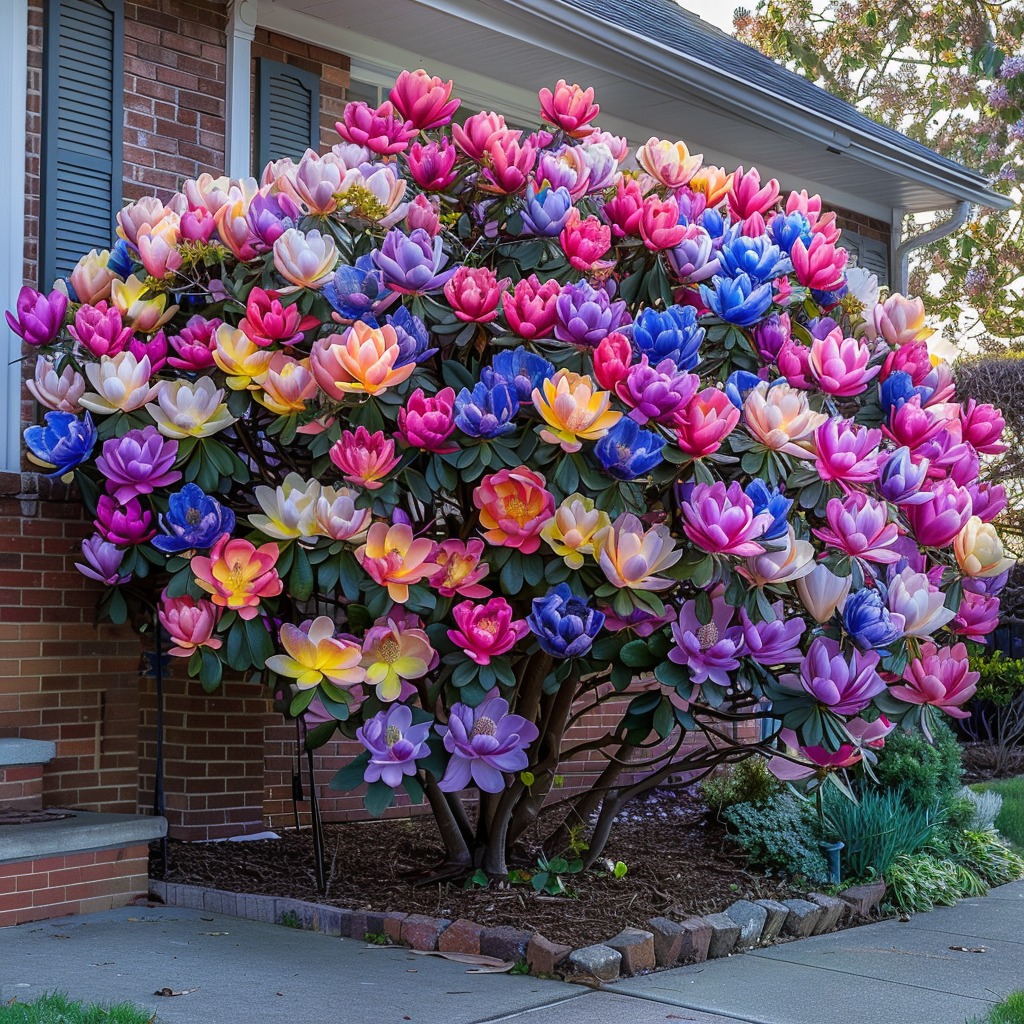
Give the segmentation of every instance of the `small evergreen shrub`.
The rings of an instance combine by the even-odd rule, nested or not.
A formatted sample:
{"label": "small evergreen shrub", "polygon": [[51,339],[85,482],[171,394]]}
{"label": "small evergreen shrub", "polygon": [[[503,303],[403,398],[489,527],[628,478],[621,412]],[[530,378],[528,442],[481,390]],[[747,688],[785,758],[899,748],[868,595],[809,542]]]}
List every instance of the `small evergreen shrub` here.
{"label": "small evergreen shrub", "polygon": [[721,812],[726,808],[741,803],[759,804],[766,802],[781,790],[781,785],[768,769],[768,761],[763,757],[755,755],[738,762],[724,766],[722,770],[702,781],[700,787],[703,798],[712,811]]}
{"label": "small evergreen shrub", "polygon": [[981,832],[995,830],[995,823],[1003,804],[1003,798],[999,793],[992,791],[976,792],[968,787],[964,787],[960,792],[960,796],[972,805],[972,815],[968,826],[971,830]]}
{"label": "small evergreen shrub", "polygon": [[721,812],[723,819],[733,828],[736,840],[743,849],[753,866],[794,876],[800,875],[815,883],[825,881],[828,876],[827,863],[818,845],[822,835],[814,806],[788,793],[780,792],[761,803],[737,803]]}
{"label": "small evergreen shrub", "polygon": [[922,735],[905,733],[897,729],[888,736],[874,771],[880,785],[886,789],[903,789],[908,806],[931,807],[939,803],[946,804],[960,789],[963,769],[961,748],[952,730],[942,722],[933,729],[934,743],[929,743]]}

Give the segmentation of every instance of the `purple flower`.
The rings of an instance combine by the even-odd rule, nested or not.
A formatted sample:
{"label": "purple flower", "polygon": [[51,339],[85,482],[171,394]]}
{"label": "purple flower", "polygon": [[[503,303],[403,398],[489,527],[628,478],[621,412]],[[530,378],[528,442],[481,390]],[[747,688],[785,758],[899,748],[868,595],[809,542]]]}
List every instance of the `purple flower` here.
{"label": "purple flower", "polygon": [[466,788],[472,780],[483,792],[496,793],[506,788],[503,773],[525,770],[529,762],[525,750],[537,738],[540,732],[535,725],[519,715],[510,714],[508,702],[494,691],[475,709],[459,702],[452,705],[448,726],[437,726],[443,737],[445,749],[452,755],[439,787],[442,791],[453,792]]}
{"label": "purple flower", "polygon": [[759,664],[768,667],[788,663],[801,661],[802,656],[799,648],[799,643],[807,625],[799,618],[783,619],[783,605],[781,601],[771,606],[777,617],[772,621],[752,622],[744,609],[740,610],[740,619],[748,655]]}
{"label": "purple flower", "polygon": [[720,589],[711,598],[712,613],[709,622],[702,622],[698,614],[696,601],[690,600],[682,604],[677,621],[672,626],[672,633],[676,646],[667,654],[671,661],[689,668],[695,685],[708,681],[723,687],[730,685],[729,673],[739,667],[744,641],[742,629],[733,623],[734,609],[725,602]]}
{"label": "purple flower", "polygon": [[119,438],[111,438],[104,443],[101,454],[96,461],[97,470],[106,478],[106,490],[122,505],[132,497],[152,493],[157,487],[165,487],[181,479],[181,472],[172,468],[178,452],[178,441],[164,438],[153,425],[140,429],[131,430]]}
{"label": "purple flower", "polygon": [[926,503],[930,497],[930,491],[920,489],[927,477],[929,463],[925,459],[915,464],[911,457],[910,450],[904,446],[891,452],[879,472],[879,492],[884,499],[894,504],[908,505]]}
{"label": "purple flower", "polygon": [[296,202],[282,191],[268,196],[260,192],[251,201],[246,216],[249,228],[253,238],[259,241],[263,250],[268,252],[273,246],[275,241],[289,229],[297,227],[302,217],[302,213]]}
{"label": "purple flower", "polygon": [[564,287],[556,300],[557,321],[554,331],[556,338],[564,342],[580,345],[596,346],[604,337],[631,322],[624,300],[613,302],[607,290],[594,288],[582,281]]}
{"label": "purple flower", "polygon": [[446,284],[457,268],[442,269],[447,261],[442,236],[432,237],[422,228],[414,229],[407,237],[401,229],[395,228],[387,233],[380,248],[372,253],[373,262],[383,274],[386,283],[395,290],[407,294],[418,294],[438,290]]}
{"label": "purple flower", "polygon": [[668,252],[669,261],[677,277],[681,281],[696,283],[707,280],[720,272],[720,264],[711,237],[705,229],[696,225],[691,225],[680,244]]}
{"label": "purple flower", "polygon": [[765,364],[770,364],[776,362],[780,352],[791,337],[791,326],[788,314],[773,313],[754,328],[754,338],[760,357]]}
{"label": "purple flower", "polygon": [[695,374],[680,371],[671,359],[666,358],[653,367],[649,363],[647,355],[642,355],[640,362],[629,368],[626,379],[617,388],[618,396],[633,409],[629,417],[642,426],[651,420],[662,423],[671,423],[675,417],[695,395],[700,384],[700,378]]}
{"label": "purple flower", "polygon": [[789,674],[780,677],[781,686],[798,692],[802,690],[833,712],[840,715],[855,715],[864,710],[873,698],[884,691],[887,687],[876,670],[881,656],[875,651],[864,652],[854,651],[849,660],[844,656],[837,641],[824,637],[818,637],[812,643],[800,666],[799,675]]}
{"label": "purple flower", "polygon": [[147,509],[143,509],[137,497],[130,498],[125,505],[121,505],[111,496],[103,495],[98,499],[95,522],[95,528],[102,538],[114,544],[126,546],[133,546],[143,543],[154,535],[155,531],[152,527],[152,513]]}
{"label": "purple flower", "polygon": [[527,188],[525,209],[521,213],[525,234],[553,237],[558,235],[565,225],[573,208],[572,199],[567,188],[563,186],[556,188],[545,187],[538,190],[537,186],[532,183]]}
{"label": "purple flower", "polygon": [[402,306],[392,315],[386,316],[387,323],[395,329],[399,345],[399,354],[393,369],[398,369],[411,363],[420,363],[438,352],[437,346],[431,347],[430,335],[423,321],[415,315],[410,313],[406,307]]}
{"label": "purple flower", "polygon": [[76,568],[85,576],[108,585],[116,585],[128,582],[133,578],[131,573],[120,575],[119,570],[124,558],[124,551],[98,534],[94,534],[82,541],[82,551],[85,563],[75,563]]}
{"label": "purple flower", "polygon": [[34,346],[47,345],[53,342],[60,332],[69,301],[67,295],[57,290],[45,295],[28,286],[23,286],[20,291],[17,299],[15,312],[7,311],[6,318],[10,329],[26,343]]}
{"label": "purple flower", "polygon": [[427,721],[412,725],[412,708],[402,704],[393,704],[386,710],[379,712],[357,730],[356,737],[371,755],[364,772],[364,780],[371,784],[380,781],[392,788],[397,788],[406,776],[414,776],[417,770],[416,761],[429,755],[429,749],[426,741],[433,722]]}
{"label": "purple flower", "polygon": [[374,266],[371,255],[363,255],[357,259],[354,265],[340,265],[323,289],[323,295],[342,319],[348,321],[361,320],[376,326],[378,316],[400,296],[386,286],[382,272]]}

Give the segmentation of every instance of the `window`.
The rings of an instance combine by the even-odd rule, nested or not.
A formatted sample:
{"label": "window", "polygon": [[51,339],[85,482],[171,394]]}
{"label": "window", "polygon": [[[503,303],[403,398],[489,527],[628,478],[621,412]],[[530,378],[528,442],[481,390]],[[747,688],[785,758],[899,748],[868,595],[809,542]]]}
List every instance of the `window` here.
{"label": "window", "polygon": [[287,156],[297,161],[308,148],[319,149],[320,137],[320,101],[318,77],[310,72],[275,61],[260,58],[258,69],[256,163],[254,172],[258,178],[268,162]]}
{"label": "window", "polygon": [[121,205],[123,78],[123,0],[56,0],[46,5],[44,46],[42,163],[39,280],[41,289],[48,290],[56,278],[68,275],[83,254],[93,248],[107,249],[112,242],[114,218]]}

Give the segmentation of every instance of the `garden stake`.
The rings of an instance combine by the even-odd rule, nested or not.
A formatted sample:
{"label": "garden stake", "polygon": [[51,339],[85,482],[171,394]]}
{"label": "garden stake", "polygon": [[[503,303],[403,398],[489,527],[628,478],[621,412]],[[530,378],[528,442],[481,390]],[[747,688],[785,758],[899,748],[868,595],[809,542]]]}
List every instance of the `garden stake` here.
{"label": "garden stake", "polygon": [[326,895],[326,885],[324,847],[322,825],[322,821],[319,810],[314,773],[314,755],[312,749],[306,748],[309,775],[311,822],[314,850],[314,860],[317,885],[321,895]]}

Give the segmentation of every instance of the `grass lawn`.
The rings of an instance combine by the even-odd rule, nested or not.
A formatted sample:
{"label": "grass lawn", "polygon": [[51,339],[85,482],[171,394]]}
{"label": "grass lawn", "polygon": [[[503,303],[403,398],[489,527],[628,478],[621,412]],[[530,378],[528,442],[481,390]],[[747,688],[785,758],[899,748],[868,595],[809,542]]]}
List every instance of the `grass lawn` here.
{"label": "grass lawn", "polygon": [[1024,775],[1011,779],[1007,779],[978,784],[972,787],[977,791],[993,791],[1003,796],[1003,804],[999,815],[996,820],[996,825],[1000,833],[1020,852],[1024,852]]}
{"label": "grass lawn", "polygon": [[152,1024],[156,1017],[149,1012],[128,1003],[124,1003],[106,1007],[94,1004],[87,1005],[71,1000],[67,996],[55,993],[41,997],[30,1003],[14,1002],[0,1006],[0,1024]]}
{"label": "grass lawn", "polygon": [[1024,991],[1018,991],[1008,996],[1006,1000],[993,1008],[988,1014],[981,1018],[975,1018],[967,1024],[1024,1024]]}

